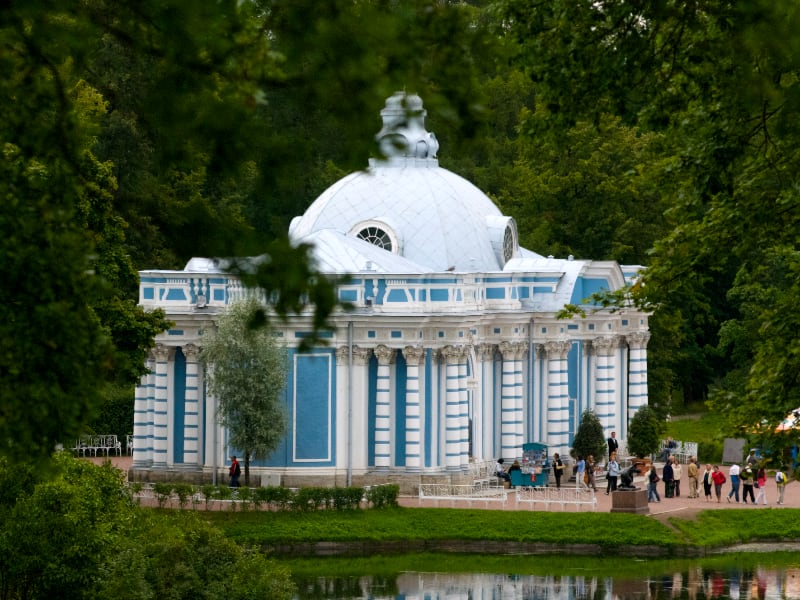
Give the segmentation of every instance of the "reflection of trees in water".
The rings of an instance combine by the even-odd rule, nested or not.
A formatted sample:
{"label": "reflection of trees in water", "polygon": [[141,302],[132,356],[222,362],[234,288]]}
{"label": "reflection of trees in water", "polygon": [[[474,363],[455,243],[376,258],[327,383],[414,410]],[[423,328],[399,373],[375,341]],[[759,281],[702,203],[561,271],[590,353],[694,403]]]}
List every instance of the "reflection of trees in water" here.
{"label": "reflection of trees in water", "polygon": [[544,576],[537,575],[467,574],[408,572],[393,576],[331,577],[308,577],[297,581],[298,587],[297,600],[354,600],[359,599],[390,600],[470,600],[479,598],[483,600],[661,600],[672,599],[703,600],[735,598],[739,600],[777,600],[785,598],[800,598],[800,567],[772,568],[768,567],[718,568],[705,569],[700,565],[681,572],[666,573],[659,576],[626,577],[558,575]]}

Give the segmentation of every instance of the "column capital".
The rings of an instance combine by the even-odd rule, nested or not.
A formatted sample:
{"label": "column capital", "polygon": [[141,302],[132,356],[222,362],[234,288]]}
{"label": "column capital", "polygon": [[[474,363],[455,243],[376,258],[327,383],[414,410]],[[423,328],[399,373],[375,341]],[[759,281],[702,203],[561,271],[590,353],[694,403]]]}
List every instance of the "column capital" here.
{"label": "column capital", "polygon": [[184,355],[188,361],[193,362],[197,362],[198,357],[200,352],[200,347],[192,343],[188,343],[183,346],[182,349]]}
{"label": "column capital", "polygon": [[613,351],[613,350],[619,346],[619,340],[617,336],[606,336],[604,337],[598,337],[592,340],[592,346],[598,355],[610,355]]}
{"label": "column capital", "polygon": [[475,347],[477,353],[483,361],[492,360],[497,352],[498,348],[496,344],[488,343],[481,343]]}
{"label": "column capital", "polygon": [[508,342],[504,341],[499,344],[499,348],[504,360],[517,360],[523,358],[527,348],[528,344],[524,342]]}
{"label": "column capital", "polygon": [[[353,364],[357,366],[363,366],[367,364],[372,352],[372,350],[368,348],[364,348],[354,345],[352,349],[353,355]],[[339,346],[336,350],[336,358],[337,364],[347,364],[349,354],[349,350],[348,346]]]}
{"label": "column capital", "polygon": [[170,347],[159,343],[153,348],[153,352],[157,361],[164,361],[168,360],[170,352]]}
{"label": "column capital", "polygon": [[388,347],[380,343],[374,350],[376,356],[380,365],[390,365],[394,363],[396,355],[396,350]]}
{"label": "column capital", "polygon": [[448,345],[439,350],[440,355],[449,365],[468,356],[469,351],[468,347],[461,345]]}
{"label": "column capital", "polygon": [[627,343],[633,348],[640,349],[646,348],[649,340],[651,336],[650,332],[644,331],[636,332],[627,335],[626,338]]}
{"label": "column capital", "polygon": [[420,346],[406,346],[402,349],[402,353],[408,365],[420,365],[422,362],[425,355],[425,349]]}
{"label": "column capital", "polygon": [[548,358],[566,358],[567,355],[571,347],[571,343],[566,340],[561,340],[557,341],[549,341],[544,343],[544,349]]}

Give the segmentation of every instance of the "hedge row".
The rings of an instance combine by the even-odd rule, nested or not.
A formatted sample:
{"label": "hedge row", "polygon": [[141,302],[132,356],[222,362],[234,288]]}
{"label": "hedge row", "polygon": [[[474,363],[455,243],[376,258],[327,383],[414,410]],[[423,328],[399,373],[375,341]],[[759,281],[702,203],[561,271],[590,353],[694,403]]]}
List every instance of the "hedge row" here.
{"label": "hedge row", "polygon": [[[212,501],[230,501],[232,511],[239,507],[243,510],[248,510],[251,506],[256,509],[309,511],[322,510],[347,510],[360,509],[365,502],[368,508],[398,507],[399,486],[394,484],[375,486],[369,488],[355,487],[307,487],[296,489],[274,486],[251,488],[244,487],[234,488],[218,485],[195,486],[182,483],[154,483],[151,488],[160,508],[165,508],[169,502],[175,500],[182,509],[190,506],[195,509],[202,505],[208,510]],[[134,496],[140,496],[143,489],[142,483],[135,483],[130,485]]]}

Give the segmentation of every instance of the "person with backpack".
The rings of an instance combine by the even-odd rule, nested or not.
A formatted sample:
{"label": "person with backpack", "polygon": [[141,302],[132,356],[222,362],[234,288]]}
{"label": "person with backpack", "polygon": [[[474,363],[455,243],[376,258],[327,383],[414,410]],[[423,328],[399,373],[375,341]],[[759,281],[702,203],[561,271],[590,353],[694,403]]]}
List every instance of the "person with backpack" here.
{"label": "person with backpack", "polygon": [[661,502],[661,500],[657,489],[657,485],[660,479],[657,473],[655,465],[651,465],[651,468],[648,475],[648,502]]}
{"label": "person with backpack", "polygon": [[784,497],[785,487],[787,482],[787,478],[784,472],[779,468],[775,476],[778,492],[778,499],[777,503],[782,505],[784,502]]}
{"label": "person with backpack", "polygon": [[229,468],[229,472],[230,482],[229,487],[236,488],[240,487],[239,478],[241,474],[241,468],[236,456],[235,455],[231,457],[231,464]]}

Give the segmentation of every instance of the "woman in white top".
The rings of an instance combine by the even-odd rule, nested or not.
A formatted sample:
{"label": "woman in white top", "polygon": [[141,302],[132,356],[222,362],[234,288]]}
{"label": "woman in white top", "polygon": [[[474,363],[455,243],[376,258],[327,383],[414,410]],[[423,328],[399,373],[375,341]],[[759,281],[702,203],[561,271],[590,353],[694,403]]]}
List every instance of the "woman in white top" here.
{"label": "woman in white top", "polygon": [[672,456],[671,459],[673,463],[674,489],[674,496],[679,498],[680,494],[680,484],[682,476],[682,465],[677,461],[676,457]]}

